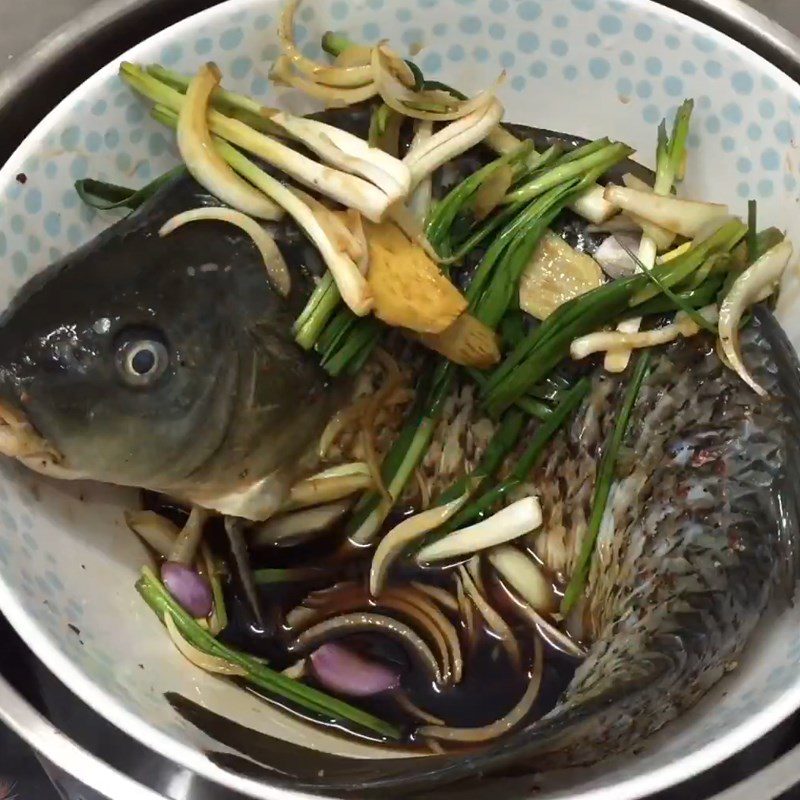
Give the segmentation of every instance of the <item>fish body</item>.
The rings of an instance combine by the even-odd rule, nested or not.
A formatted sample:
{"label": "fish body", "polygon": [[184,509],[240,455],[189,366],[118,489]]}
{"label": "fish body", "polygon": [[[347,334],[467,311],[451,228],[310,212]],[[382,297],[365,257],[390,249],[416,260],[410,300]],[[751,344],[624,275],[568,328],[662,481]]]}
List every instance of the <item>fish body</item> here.
{"label": "fish body", "polygon": [[2,399],[20,409],[42,437],[60,454],[59,474],[157,490],[220,511],[258,520],[273,512],[303,468],[308,451],[344,395],[319,366],[316,359],[293,342],[292,326],[313,287],[313,273],[323,269],[318,255],[294,226],[276,225],[274,235],[293,271],[290,297],[280,297],[269,284],[263,260],[251,239],[237,228],[214,220],[188,224],[162,239],[158,229],[175,214],[199,206],[220,205],[186,174],[163,187],[145,205],[27,283],[0,320]]}
{"label": "fish body", "polygon": [[[272,754],[297,747],[283,743],[274,751],[269,737],[244,731],[216,717],[214,735],[264,765],[264,773],[253,762],[219,755],[225,765],[300,788],[366,797],[389,793],[415,796],[433,789],[430,797],[460,796],[461,787],[491,791],[495,779],[593,763],[642,744],[645,738],[691,707],[733,667],[770,603],[786,602],[794,594],[798,569],[800,454],[800,373],[794,351],[771,313],[757,308],[754,320],[741,336],[745,361],[770,395],[762,399],[719,361],[711,341],[703,336],[656,351],[634,408],[597,544],[586,593],[583,615],[590,638],[587,655],[552,712],[511,734],[472,752],[415,759],[355,760],[308,752],[289,776]],[[532,480],[539,490],[544,522],[532,544],[544,562],[568,578],[576,564],[590,511],[598,463],[611,434],[631,370],[613,378],[597,369],[588,397],[569,427],[555,438]],[[203,729],[210,723],[205,712],[189,709],[189,718]]]}

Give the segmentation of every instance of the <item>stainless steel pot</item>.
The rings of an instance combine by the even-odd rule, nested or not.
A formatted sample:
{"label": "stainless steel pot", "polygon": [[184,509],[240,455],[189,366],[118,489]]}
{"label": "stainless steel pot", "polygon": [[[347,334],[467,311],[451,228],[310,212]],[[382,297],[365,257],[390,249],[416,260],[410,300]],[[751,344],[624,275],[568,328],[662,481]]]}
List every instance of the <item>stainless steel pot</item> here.
{"label": "stainless steel pot", "polygon": [[[45,718],[0,674],[0,721],[9,726],[42,756],[54,776],[72,776],[99,795],[118,800],[164,800],[165,796],[198,800],[232,800],[234,793],[211,785],[168,763],[154,767],[159,758],[121,734],[71,695],[40,665],[39,681],[48,697],[52,721]],[[41,118],[62,98],[94,72],[134,44],[174,22],[214,4],[219,0],[104,0],[52,35],[0,76],[0,160],[4,161]],[[800,83],[800,40],[759,12],[737,0],[656,0],[720,29],[777,66]],[[775,761],[710,800],[772,800],[800,781],[800,744]],[[725,785],[747,774],[723,763],[705,778],[707,787]],[[700,797],[697,781],[693,791],[681,786],[659,798]],[[69,735],[75,736],[88,746],[78,745]],[[108,745],[117,736],[117,751]],[[763,751],[758,758],[769,760]]]}

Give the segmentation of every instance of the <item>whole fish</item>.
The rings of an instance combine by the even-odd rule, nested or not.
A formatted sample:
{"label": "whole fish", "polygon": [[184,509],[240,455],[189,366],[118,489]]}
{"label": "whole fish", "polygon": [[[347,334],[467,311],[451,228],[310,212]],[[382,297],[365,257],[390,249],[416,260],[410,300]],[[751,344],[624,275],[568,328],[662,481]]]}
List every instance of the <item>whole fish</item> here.
{"label": "whole fish", "polygon": [[[0,319],[0,397],[4,421],[30,427],[33,444],[20,455],[26,464],[50,473],[152,489],[237,516],[263,519],[281,505],[291,484],[310,464],[308,455],[326,422],[348,396],[347,387],[330,380],[311,355],[294,344],[291,328],[322,268],[319,256],[290,220],[274,227],[274,234],[292,273],[293,293],[285,300],[271,290],[260,255],[248,237],[224,223],[197,222],[161,239],[157,231],[173,215],[191,208],[218,203],[186,176],[166,185],[143,206],[92,242],[31,280]],[[637,402],[592,566],[582,621],[592,642],[588,656],[554,710],[511,735],[466,754],[364,761],[335,758],[283,742],[304,757],[274,766],[291,787],[355,793],[411,793],[520,766],[532,770],[593,762],[638,742],[689,707],[733,665],[778,586],[793,591],[797,567],[800,383],[792,349],[768,312],[759,313],[743,335],[744,357],[770,396],[762,400],[721,364],[703,337],[659,351]],[[589,398],[569,430],[557,436],[535,478],[546,524],[533,543],[547,564],[569,578],[586,529],[597,466],[627,380],[596,373]],[[447,168],[455,181],[491,157],[477,150]],[[259,747],[268,738],[250,731],[249,746],[267,766],[275,746]],[[593,245],[573,219],[566,219],[567,234],[584,245]]]}

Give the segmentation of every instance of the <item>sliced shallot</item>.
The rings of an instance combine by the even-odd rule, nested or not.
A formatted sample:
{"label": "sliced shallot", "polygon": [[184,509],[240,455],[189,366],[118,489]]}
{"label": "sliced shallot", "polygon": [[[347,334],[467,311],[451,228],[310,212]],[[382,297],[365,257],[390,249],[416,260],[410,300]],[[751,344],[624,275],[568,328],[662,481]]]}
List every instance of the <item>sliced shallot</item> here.
{"label": "sliced shallot", "polygon": [[309,658],[314,674],[324,687],[339,694],[355,697],[370,697],[397,688],[400,684],[400,676],[399,672],[384,664],[367,658],[337,642],[329,642],[322,645],[311,654]]}
{"label": "sliced shallot", "polygon": [[370,592],[375,596],[379,595],[385,583],[388,572],[393,562],[417,539],[442,525],[456,513],[470,497],[469,489],[458,498],[443,505],[434,507],[408,518],[393,528],[380,542],[373,557],[370,573]]}
{"label": "sliced shallot", "polygon": [[536,497],[526,497],[510,505],[483,521],[445,536],[439,540],[424,547],[417,553],[417,561],[421,563],[429,563],[467,555],[511,541],[536,529],[541,525],[542,518],[540,505]]}
{"label": "sliced shallot", "polygon": [[192,568],[180,563],[166,561],[161,567],[161,575],[162,581],[172,597],[190,614],[196,619],[201,619],[206,617],[211,613],[213,605],[213,598],[211,589],[208,581]]}
{"label": "sliced shallot", "polygon": [[263,260],[270,282],[281,295],[287,296],[291,289],[291,278],[285,261],[272,235],[267,231],[254,219],[239,211],[223,207],[200,207],[177,214],[165,223],[159,231],[159,236],[164,237],[187,223],[199,221],[219,221],[237,226],[251,237]]}
{"label": "sliced shallot", "polygon": [[432,678],[438,685],[442,685],[443,681],[439,666],[433,653],[426,643],[406,624],[385,615],[366,612],[354,612],[323,621],[303,631],[291,642],[288,648],[289,652],[303,654],[311,651],[330,640],[335,640],[358,633],[369,632],[387,635],[399,641],[427,670]]}
{"label": "sliced shallot", "polygon": [[280,208],[262,193],[239,177],[219,155],[213,146],[206,119],[211,94],[220,82],[221,74],[215,64],[205,64],[191,81],[184,100],[181,95],[177,132],[177,143],[182,158],[191,175],[208,191],[232,207],[251,216],[272,220],[280,219],[281,214]]}

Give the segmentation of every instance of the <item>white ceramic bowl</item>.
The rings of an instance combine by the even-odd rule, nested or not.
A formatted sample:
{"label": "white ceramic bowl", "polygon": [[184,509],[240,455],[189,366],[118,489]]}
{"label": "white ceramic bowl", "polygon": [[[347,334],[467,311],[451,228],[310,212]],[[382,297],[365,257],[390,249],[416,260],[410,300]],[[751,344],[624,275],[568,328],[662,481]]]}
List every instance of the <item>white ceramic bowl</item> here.
{"label": "white ceramic bowl", "polygon": [[[308,0],[300,12],[299,39],[308,54],[319,55],[319,36],[329,28],[346,30],[356,39],[390,38],[401,49],[423,44],[417,59],[427,74],[468,89],[483,87],[504,67],[510,76],[502,92],[512,120],[593,137],[606,135],[627,140],[652,165],[657,122],[687,95],[697,99],[686,192],[726,203],[743,213],[747,198],[757,197],[762,221],[783,227],[799,243],[797,128],[800,124],[800,88],[770,64],[722,34],[648,0],[318,0]],[[133,589],[145,551],[124,526],[121,511],[134,502],[134,493],[96,485],[69,485],[42,480],[7,460],[0,463],[0,608],[42,661],[88,704],[145,744],[196,772],[257,798],[284,797],[287,793],[218,768],[203,753],[218,746],[174,714],[162,695],[177,690],[253,728],[333,752],[368,757],[375,751],[310,729],[188,665],[175,651],[158,622]],[[115,216],[82,208],[71,184],[87,174],[122,183],[142,184],[176,163],[172,137],[148,117],[144,107],[117,78],[115,62],[96,74],[47,116],[0,171],[0,294],[9,299],[31,274],[101,231]],[[539,799],[563,796],[591,800],[636,798],[677,782],[735,753],[800,706],[800,607],[776,619],[736,670],[698,708],[651,741],[642,754],[557,778]],[[277,52],[277,0],[231,0],[165,30],[132,50],[124,58],[144,62],[156,61],[188,71],[213,57],[231,86],[299,112],[309,107],[290,92],[273,92],[265,76]],[[783,300],[784,322],[798,317],[795,291],[786,292]]]}

